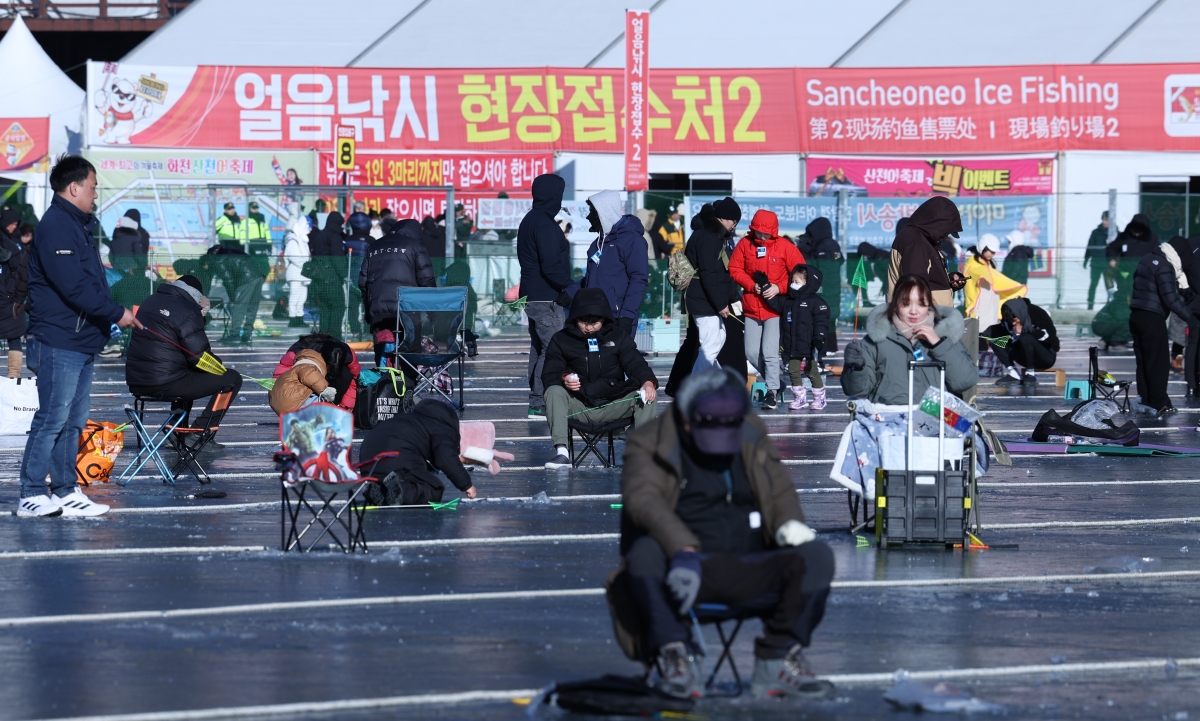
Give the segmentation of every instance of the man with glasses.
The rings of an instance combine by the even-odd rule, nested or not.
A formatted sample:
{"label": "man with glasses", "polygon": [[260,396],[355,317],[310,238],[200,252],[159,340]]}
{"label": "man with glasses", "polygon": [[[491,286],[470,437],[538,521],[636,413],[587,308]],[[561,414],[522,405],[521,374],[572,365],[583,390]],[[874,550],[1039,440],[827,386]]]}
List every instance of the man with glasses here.
{"label": "man with glasses", "polygon": [[570,307],[570,313],[564,328],[552,337],[546,351],[542,379],[551,438],[555,448],[555,455],[544,467],[554,470],[572,467],[567,451],[569,416],[596,425],[632,416],[635,428],[655,419],[658,381],[628,333],[615,323],[610,303],[605,293],[597,287],[579,290]]}
{"label": "man with glasses", "polygon": [[[657,655],[661,690],[680,697],[703,696],[705,682],[693,630],[692,609],[699,604],[719,604],[762,619],[763,633],[755,642],[754,697],[830,698],[834,690],[829,682],[815,678],[802,655],[822,617],[834,572],[833,553],[805,523],[794,485],[761,419],[752,412],[742,376],[732,370],[716,366],[684,379],[671,410],[628,438],[622,480],[623,510],[621,548],[625,566],[609,585],[618,639],[627,654],[636,655],[639,645],[629,642],[637,632],[644,648]],[[641,628],[636,630],[621,620],[632,616],[626,610],[637,613]]]}

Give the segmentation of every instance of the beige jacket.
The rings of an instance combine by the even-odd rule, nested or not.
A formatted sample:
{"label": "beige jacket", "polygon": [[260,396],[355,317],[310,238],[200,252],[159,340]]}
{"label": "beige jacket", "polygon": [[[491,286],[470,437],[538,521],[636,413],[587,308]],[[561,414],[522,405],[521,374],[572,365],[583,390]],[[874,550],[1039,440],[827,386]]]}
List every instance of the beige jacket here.
{"label": "beige jacket", "polygon": [[269,393],[270,406],[279,415],[298,409],[312,394],[319,394],[327,388],[328,384],[325,378],[327,371],[326,365],[320,353],[307,348],[298,354],[292,367],[277,378],[274,386]]}

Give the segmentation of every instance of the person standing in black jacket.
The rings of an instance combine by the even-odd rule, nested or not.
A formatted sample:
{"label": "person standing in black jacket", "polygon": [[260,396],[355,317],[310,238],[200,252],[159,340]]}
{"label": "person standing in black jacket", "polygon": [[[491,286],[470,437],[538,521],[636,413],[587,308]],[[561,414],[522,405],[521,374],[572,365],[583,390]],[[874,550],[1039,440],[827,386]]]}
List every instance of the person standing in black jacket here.
{"label": "person standing in black jacket", "polygon": [[184,275],[172,283],[160,285],[156,292],[141,302],[137,318],[146,327],[134,329],[127,353],[126,380],[132,394],[173,400],[172,408],[190,412],[194,401],[209,396],[209,413],[216,395],[231,390],[235,398],[242,385],[242,376],[231,368],[221,376],[197,369],[200,356],[212,350],[204,330],[204,317],[208,309],[208,299],[202,295],[201,282],[192,275]]}
{"label": "person standing in black jacket", "polygon": [[[693,233],[685,248],[685,255],[696,272],[685,293],[685,308],[698,330],[700,349],[693,366],[692,372],[702,371],[718,363],[718,357],[726,341],[726,328],[723,320],[731,314],[730,304],[738,300],[737,286],[732,281],[727,265],[729,254],[726,250],[726,240],[731,236],[741,217],[740,207],[730,196],[712,204],[711,208],[702,208],[700,215],[702,227]],[[734,368],[739,374],[744,368]]]}
{"label": "person standing in black jacket", "polygon": [[[807,265],[820,270],[823,278],[831,279],[829,283],[821,287],[820,294],[829,307],[830,311],[824,351],[834,353],[837,349],[836,322],[840,316],[841,282],[841,270],[845,262],[840,246],[833,236],[831,221],[826,217],[817,217],[806,227],[805,233],[813,239],[811,255],[805,255]],[[854,272],[847,266],[849,272]]]}
{"label": "person standing in black jacket", "polygon": [[[1180,257],[1182,269],[1187,280],[1191,294],[1190,298],[1185,298],[1189,308],[1195,316],[1200,317],[1200,234],[1186,239],[1176,235],[1168,242]],[[1194,398],[1200,395],[1200,334],[1189,332],[1185,349],[1184,369],[1188,396]]]}
{"label": "person standing in black jacket", "polygon": [[23,355],[23,338],[27,330],[26,315],[24,306],[28,291],[28,271],[29,255],[16,234],[20,217],[17,210],[5,209],[0,214],[0,338],[5,338],[8,346],[7,378],[20,378]]}
{"label": "person standing in black jacket", "polygon": [[600,424],[631,416],[636,428],[655,418],[658,381],[628,333],[615,322],[608,296],[598,288],[584,288],[575,295],[566,326],[552,338],[547,348],[542,378],[551,438],[556,454],[544,465],[548,470],[571,468],[571,461],[567,454],[568,418],[573,415],[582,422]]}
{"label": "person standing in black jacket", "polygon": [[[428,253],[422,240],[420,223],[411,219],[405,219],[394,225],[391,233],[369,244],[359,272],[357,284],[362,294],[366,320],[374,336],[376,366],[380,364],[384,355],[395,351],[398,307],[397,288],[402,287],[436,287],[436,281]],[[419,342],[419,338],[407,340]]]}
{"label": "person standing in black jacket", "polygon": [[1102,211],[1101,222],[1090,234],[1083,262],[1084,267],[1091,266],[1091,277],[1087,297],[1088,301],[1087,310],[1092,310],[1094,306],[1095,294],[1099,281],[1103,278],[1106,291],[1112,292],[1114,284],[1111,270],[1106,260],[1106,249],[1108,242],[1108,231],[1110,224],[1108,211]]}
{"label": "person standing in black jacket", "polygon": [[1137,371],[1137,388],[1142,404],[1157,412],[1160,417],[1175,411],[1167,392],[1170,369],[1169,346],[1166,321],[1169,314],[1174,313],[1187,323],[1189,336],[1200,333],[1200,321],[1181,297],[1181,291],[1189,291],[1190,287],[1177,250],[1170,244],[1161,244],[1140,258],[1133,275],[1129,325],[1133,337]]}
{"label": "person standing in black jacket", "polygon": [[1147,216],[1139,213],[1134,215],[1123,231],[1106,247],[1106,257],[1117,286],[1117,296],[1129,295],[1134,272],[1141,258],[1158,247],[1161,242],[1151,228],[1151,222]]}
{"label": "person standing in black jacket", "polygon": [[435,472],[440,471],[468,498],[476,498],[477,492],[470,475],[465,469],[459,453],[460,441],[459,418],[453,406],[437,399],[426,399],[417,404],[412,413],[398,414],[381,422],[366,434],[359,450],[359,460],[369,460],[385,452],[399,452],[398,457],[381,460],[374,469],[374,475],[382,480],[378,483],[368,483],[364,496],[370,505],[412,505],[441,502],[445,486]]}
{"label": "person standing in black jacket", "polygon": [[526,299],[525,311],[531,343],[528,366],[529,388],[529,415],[544,415],[546,411],[542,378],[546,349],[552,337],[563,328],[565,307],[570,305],[571,294],[579,286],[571,278],[570,245],[554,218],[561,209],[566,180],[554,174],[543,174],[534,179],[531,188],[533,200],[532,208],[521,221],[517,235],[517,254],[521,272],[519,294]]}
{"label": "person standing in black jacket", "polygon": [[342,334],[343,320],[346,308],[345,285],[350,260],[343,245],[345,220],[339,212],[335,211],[328,214],[323,230],[311,237],[309,242],[311,258],[306,265],[304,275],[312,280],[309,297],[319,310],[319,332],[339,338]]}

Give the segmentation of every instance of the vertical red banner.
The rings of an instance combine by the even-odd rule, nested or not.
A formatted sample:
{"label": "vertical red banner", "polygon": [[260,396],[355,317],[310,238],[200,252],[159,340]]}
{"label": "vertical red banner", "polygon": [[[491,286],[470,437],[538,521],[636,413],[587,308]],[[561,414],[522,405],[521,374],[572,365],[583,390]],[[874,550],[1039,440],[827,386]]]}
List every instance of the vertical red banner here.
{"label": "vertical red banner", "polygon": [[646,100],[649,95],[648,72],[649,11],[626,10],[625,50],[625,112],[624,139],[625,191],[648,190],[648,141],[646,137]]}

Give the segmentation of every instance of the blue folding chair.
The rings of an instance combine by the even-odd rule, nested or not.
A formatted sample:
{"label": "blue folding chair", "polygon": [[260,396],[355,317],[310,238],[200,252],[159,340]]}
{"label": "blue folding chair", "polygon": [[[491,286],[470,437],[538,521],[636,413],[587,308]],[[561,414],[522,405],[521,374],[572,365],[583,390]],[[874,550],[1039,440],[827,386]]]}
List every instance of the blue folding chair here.
{"label": "blue folding chair", "polygon": [[118,484],[124,486],[130,482],[147,462],[153,461],[165,483],[175,486],[175,476],[171,467],[162,457],[161,450],[164,445],[169,447],[176,430],[180,428],[188,412],[181,409],[172,410],[167,418],[153,431],[145,425],[139,412],[132,406],[126,405],[124,409],[129,420],[128,423],[133,426],[139,443],[137,454],[117,479]]}
{"label": "blue folding chair", "polygon": [[[409,399],[411,404],[415,404],[419,395],[434,391],[461,411],[465,409],[463,392],[464,348],[463,327],[468,296],[466,287],[455,286],[439,288],[400,287],[397,292],[396,367],[401,368],[415,380]],[[446,351],[439,353],[424,353],[417,329],[420,325],[416,313],[453,313],[446,338],[433,340],[446,344]],[[458,386],[458,402],[437,385],[437,379],[448,368],[457,362]]]}

